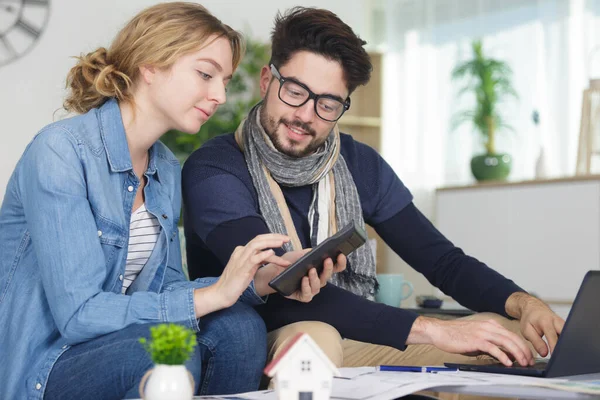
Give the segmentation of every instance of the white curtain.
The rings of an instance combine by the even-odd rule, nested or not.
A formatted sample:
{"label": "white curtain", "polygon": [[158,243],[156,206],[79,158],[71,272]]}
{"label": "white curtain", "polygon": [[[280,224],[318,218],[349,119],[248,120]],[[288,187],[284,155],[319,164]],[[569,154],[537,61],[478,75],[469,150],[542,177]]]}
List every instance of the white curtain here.
{"label": "white curtain", "polygon": [[[457,99],[459,84],[450,78],[454,65],[471,57],[471,40],[481,38],[486,55],[508,62],[514,73],[514,86],[520,97],[518,101],[506,102],[500,108],[502,115],[515,130],[498,133],[497,151],[512,154],[513,166],[509,180],[534,179],[536,162],[543,147],[549,177],[572,175],[575,170],[582,95],[591,74],[600,77],[600,50],[590,61],[590,56],[600,44],[600,0],[381,0],[374,3],[372,26],[379,27],[384,53],[382,131],[383,156],[414,194],[416,203],[427,215],[432,216],[435,187],[471,183],[470,158],[484,151],[480,137],[467,123],[451,133],[452,114],[473,104],[467,97]],[[539,114],[539,124],[534,124],[532,116],[535,109]]]}

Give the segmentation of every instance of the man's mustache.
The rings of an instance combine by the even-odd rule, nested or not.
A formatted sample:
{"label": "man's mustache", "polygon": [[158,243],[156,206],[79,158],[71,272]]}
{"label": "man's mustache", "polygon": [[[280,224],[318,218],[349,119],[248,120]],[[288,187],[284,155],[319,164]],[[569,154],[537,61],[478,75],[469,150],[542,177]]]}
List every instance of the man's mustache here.
{"label": "man's mustache", "polygon": [[303,122],[298,120],[295,120],[291,122],[285,119],[286,118],[280,118],[280,123],[287,125],[291,127],[296,127],[301,129],[305,132],[314,137],[316,133],[309,124]]}

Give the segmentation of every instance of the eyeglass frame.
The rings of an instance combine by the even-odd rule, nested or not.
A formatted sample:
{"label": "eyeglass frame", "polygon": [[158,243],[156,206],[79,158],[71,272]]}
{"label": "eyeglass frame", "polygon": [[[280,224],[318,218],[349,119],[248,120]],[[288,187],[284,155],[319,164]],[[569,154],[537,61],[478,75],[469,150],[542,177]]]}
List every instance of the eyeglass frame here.
{"label": "eyeglass frame", "polygon": [[[285,104],[297,108],[301,107],[311,100],[314,100],[314,109],[317,116],[327,122],[336,122],[343,116],[345,112],[349,110],[351,103],[350,97],[348,97],[344,100],[337,96],[328,94],[321,94],[317,95],[304,84],[292,78],[282,76],[274,64],[270,64],[270,70],[273,76],[279,81],[280,85],[278,92],[278,98]],[[308,96],[301,104],[297,105],[290,104],[281,98],[281,90],[285,82],[290,82],[299,86],[308,92]],[[318,100],[321,98],[331,99],[341,103],[343,107],[343,110],[339,117],[334,120],[329,120],[321,116],[318,111],[317,106]]]}

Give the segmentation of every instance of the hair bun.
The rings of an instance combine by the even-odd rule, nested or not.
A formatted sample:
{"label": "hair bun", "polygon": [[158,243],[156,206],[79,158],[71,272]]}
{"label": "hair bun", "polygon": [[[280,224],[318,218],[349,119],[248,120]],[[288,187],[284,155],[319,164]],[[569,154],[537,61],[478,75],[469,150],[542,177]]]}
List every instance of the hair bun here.
{"label": "hair bun", "polygon": [[65,109],[82,113],[86,112],[92,108],[102,105],[107,99],[112,98],[123,99],[124,95],[131,84],[131,80],[110,63],[107,48],[101,47],[90,53],[77,57],[78,62],[70,71],[67,78],[67,87],[71,89],[71,95],[66,98],[64,105]]}

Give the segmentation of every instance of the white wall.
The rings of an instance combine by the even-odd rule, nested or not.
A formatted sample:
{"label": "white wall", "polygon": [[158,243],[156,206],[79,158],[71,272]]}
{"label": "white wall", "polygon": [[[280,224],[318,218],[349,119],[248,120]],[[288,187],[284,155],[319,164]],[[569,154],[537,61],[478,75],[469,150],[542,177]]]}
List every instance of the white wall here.
{"label": "white wall", "polygon": [[[138,11],[157,2],[150,0],[103,0],[99,1],[79,0],[53,0],[51,4],[51,13],[47,27],[33,49],[22,58],[0,68],[0,199],[3,198],[7,182],[22,152],[35,133],[47,124],[65,114],[60,110],[64,94],[64,85],[66,74],[74,63],[72,56],[91,51],[100,46],[108,47],[115,34]],[[323,0],[319,1],[285,0],[237,0],[204,0],[200,2],[222,20],[234,28],[267,41],[276,12],[297,5],[311,6],[317,3],[320,7],[329,9],[336,13],[358,33],[364,36],[365,16],[363,0]]]}

